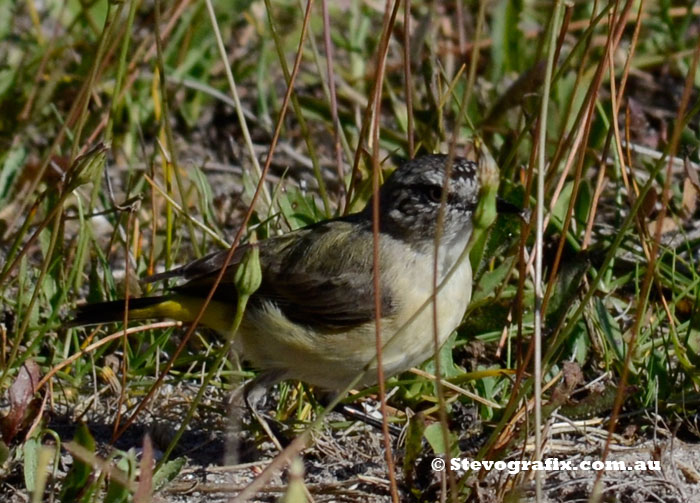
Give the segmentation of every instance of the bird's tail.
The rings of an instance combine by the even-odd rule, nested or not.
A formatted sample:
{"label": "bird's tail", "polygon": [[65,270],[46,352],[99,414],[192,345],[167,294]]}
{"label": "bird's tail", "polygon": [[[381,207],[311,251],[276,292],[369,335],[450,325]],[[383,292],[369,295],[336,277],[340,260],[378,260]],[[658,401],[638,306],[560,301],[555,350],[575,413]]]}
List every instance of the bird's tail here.
{"label": "bird's tail", "polygon": [[[204,299],[196,297],[177,294],[173,295],[136,298],[130,298],[128,305],[128,320],[171,319],[188,323],[194,320],[202,306]],[[85,304],[78,307],[75,318],[68,323],[69,327],[81,326],[123,321],[125,312],[125,300],[119,300],[106,302]],[[232,314],[235,310],[218,301],[211,301],[208,306],[201,320],[202,324],[220,332],[225,332],[230,330],[233,319]]]}
{"label": "bird's tail", "polygon": [[[69,326],[81,326],[123,321],[124,317],[126,304],[124,300],[120,300],[85,304],[77,307],[76,315],[74,319],[69,322]],[[157,297],[130,298],[128,304],[129,315],[128,316],[129,320],[141,320],[155,318],[161,318],[159,305],[170,300],[165,296],[155,296]]]}

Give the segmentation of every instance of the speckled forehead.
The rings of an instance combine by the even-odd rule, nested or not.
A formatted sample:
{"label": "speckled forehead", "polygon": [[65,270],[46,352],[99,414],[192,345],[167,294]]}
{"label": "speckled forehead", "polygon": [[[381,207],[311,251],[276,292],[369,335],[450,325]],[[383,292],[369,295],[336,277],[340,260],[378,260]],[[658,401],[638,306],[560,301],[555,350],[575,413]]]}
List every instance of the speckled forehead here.
{"label": "speckled forehead", "polygon": [[477,171],[477,163],[463,158],[456,158],[451,169],[450,177],[454,180],[465,180],[471,182],[476,181]]}
{"label": "speckled forehead", "polygon": [[477,193],[478,189],[478,184],[477,165],[475,162],[462,159],[452,167],[451,178],[456,186],[456,191],[465,194]]}
{"label": "speckled forehead", "polygon": [[[420,157],[410,161],[394,173],[390,185],[408,186],[416,184],[427,185],[443,186],[448,155],[438,154]],[[450,192],[457,193],[467,196],[478,190],[478,166],[476,162],[460,157],[455,157],[450,169]]]}
{"label": "speckled forehead", "polygon": [[[469,190],[474,189],[477,184],[477,166],[475,162],[460,158],[456,158],[450,170],[450,177],[452,184],[456,191]],[[440,185],[444,184],[444,178],[446,167],[443,160],[438,164],[432,164],[432,168],[416,174],[416,181],[429,184]]]}

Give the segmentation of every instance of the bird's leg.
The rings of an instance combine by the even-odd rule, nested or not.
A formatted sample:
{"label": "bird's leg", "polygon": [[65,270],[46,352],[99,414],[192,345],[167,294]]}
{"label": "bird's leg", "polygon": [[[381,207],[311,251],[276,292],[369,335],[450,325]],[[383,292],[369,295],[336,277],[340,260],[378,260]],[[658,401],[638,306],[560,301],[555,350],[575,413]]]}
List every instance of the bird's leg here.
{"label": "bird's leg", "polygon": [[257,407],[269,388],[280,381],[284,378],[284,373],[280,371],[264,371],[244,385],[243,396],[246,406],[251,414],[260,425],[265,433],[279,451],[283,450],[281,443],[273,432],[267,420],[258,412]]}

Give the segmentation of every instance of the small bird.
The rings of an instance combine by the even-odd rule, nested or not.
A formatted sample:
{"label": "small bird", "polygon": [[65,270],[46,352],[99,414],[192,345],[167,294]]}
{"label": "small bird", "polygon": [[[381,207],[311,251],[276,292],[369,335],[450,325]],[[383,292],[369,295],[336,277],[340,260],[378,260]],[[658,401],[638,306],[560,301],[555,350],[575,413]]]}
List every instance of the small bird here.
{"label": "small bird", "polygon": [[[320,222],[292,232],[237,249],[200,323],[224,334],[231,331],[237,295],[233,274],[250,246],[258,246],[262,276],[261,286],[250,298],[233,346],[241,357],[263,372],[255,381],[266,386],[285,379],[299,380],[328,391],[342,390],[360,374],[359,386],[377,382],[373,253],[372,201],[360,212]],[[480,190],[478,161],[455,157],[449,167],[447,155],[426,155],[407,162],[388,177],[378,193],[380,209],[379,256],[383,371],[387,378],[419,364],[434,354],[433,288],[435,241],[440,205],[444,204],[437,259],[437,285],[455,268],[437,295],[438,342],[442,345],[462,319],[472,294],[472,271],[468,258],[458,261],[471,236]],[[228,252],[224,250],[148,279],[154,281],[175,277],[187,280],[166,295],[129,299],[129,320],[169,318],[186,322],[193,322],[223,265]],[[124,312],[123,300],[79,306],[74,326],[123,320]]]}

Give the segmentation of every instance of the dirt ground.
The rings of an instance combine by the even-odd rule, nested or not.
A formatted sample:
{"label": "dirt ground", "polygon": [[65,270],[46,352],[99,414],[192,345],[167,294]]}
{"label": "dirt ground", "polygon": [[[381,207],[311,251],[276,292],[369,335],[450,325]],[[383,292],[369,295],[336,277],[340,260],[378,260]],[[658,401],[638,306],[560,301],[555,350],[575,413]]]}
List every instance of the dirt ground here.
{"label": "dirt ground", "polygon": [[[155,493],[154,502],[213,503],[235,501],[236,495],[259,475],[277,454],[275,447],[258,432],[245,408],[230,405],[222,391],[212,388],[198,415],[181,439],[171,458],[185,463],[176,477]],[[302,452],[303,480],[313,500],[318,502],[391,501],[381,431],[358,421],[348,426],[341,414],[332,411],[325,420],[322,430],[313,433],[313,443]],[[659,420],[656,428],[643,435],[635,435],[633,440],[617,436],[607,459],[631,467],[637,462],[658,462],[658,470],[605,470],[602,480],[603,501],[688,503],[700,500],[700,450],[696,444],[687,443],[674,434]],[[571,421],[558,417],[549,426],[550,438],[543,456],[570,462],[572,466],[601,460],[607,432],[601,420]],[[197,392],[195,387],[166,388],[173,400],[163,400],[145,416],[152,422],[138,422],[112,446],[122,451],[133,450],[140,456],[146,432],[152,438],[155,460],[159,460],[178,425],[189,396]],[[403,470],[404,439],[401,435],[391,440],[401,501],[437,501],[446,481],[445,472],[436,472],[430,467],[435,455],[425,441],[423,453],[409,470]],[[459,483],[473,489],[473,502],[532,501],[535,494],[534,471],[517,474],[494,470],[475,473],[456,472]],[[597,471],[562,470],[543,472],[543,493],[547,501],[587,501],[596,481]],[[110,416],[110,401],[106,401],[83,419],[98,443],[98,454],[105,456],[114,450],[109,444],[113,425],[104,419]],[[289,489],[289,477],[287,469],[276,472],[253,501],[278,501]],[[77,423],[65,410],[66,415],[52,417],[48,426],[65,439],[71,438]],[[11,503],[28,501],[19,472],[1,488]],[[460,447],[469,444],[464,457],[476,452],[486,437],[478,435],[468,441],[460,438]],[[57,475],[62,480],[73,459],[64,450]],[[291,440],[300,426],[287,423],[280,433],[283,442]],[[517,454],[503,460],[514,462]]]}

